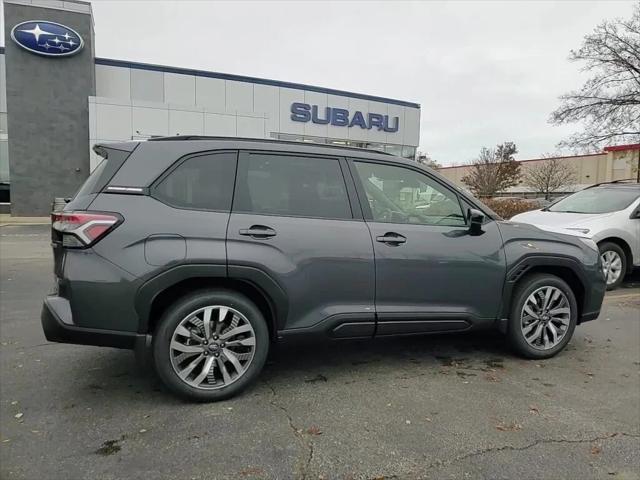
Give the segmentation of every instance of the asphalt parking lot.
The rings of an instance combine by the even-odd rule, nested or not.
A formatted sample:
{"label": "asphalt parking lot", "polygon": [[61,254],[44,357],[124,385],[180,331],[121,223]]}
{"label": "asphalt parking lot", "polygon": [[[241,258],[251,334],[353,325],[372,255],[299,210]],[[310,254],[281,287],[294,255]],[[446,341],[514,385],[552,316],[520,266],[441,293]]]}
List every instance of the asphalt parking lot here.
{"label": "asphalt parking lot", "polygon": [[275,349],[257,385],[236,399],[216,404],[188,404],[169,395],[150,371],[138,367],[130,351],[46,343],[39,321],[41,300],[52,284],[48,226],[0,226],[0,479],[155,479],[168,478],[201,479],[302,478],[307,479],[532,478],[640,478],[640,277],[637,273],[622,289],[607,295],[600,319],[579,327],[566,351],[553,359],[541,362],[520,360],[504,348],[499,334],[420,337]]}

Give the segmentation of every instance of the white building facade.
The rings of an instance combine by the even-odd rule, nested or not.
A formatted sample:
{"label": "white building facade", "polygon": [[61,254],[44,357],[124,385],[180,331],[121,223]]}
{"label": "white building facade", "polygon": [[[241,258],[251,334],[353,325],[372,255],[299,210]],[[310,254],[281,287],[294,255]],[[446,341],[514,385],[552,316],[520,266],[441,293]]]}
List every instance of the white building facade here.
{"label": "white building facade", "polygon": [[89,97],[90,143],[148,138],[154,136],[194,135],[281,139],[354,146],[384,151],[400,156],[414,158],[419,141],[420,105],[409,102],[313,86],[204,71],[95,58],[96,96]]}
{"label": "white building facade", "polygon": [[12,215],[39,215],[49,213],[51,198],[72,196],[97,164],[98,158],[91,148],[96,142],[140,140],[158,136],[189,135],[278,139],[361,147],[413,158],[419,143],[420,106],[412,102],[291,82],[96,57],[94,48],[101,41],[95,35],[91,3],[80,0],[3,0],[5,45],[0,47],[0,205],[0,211],[10,209]]}

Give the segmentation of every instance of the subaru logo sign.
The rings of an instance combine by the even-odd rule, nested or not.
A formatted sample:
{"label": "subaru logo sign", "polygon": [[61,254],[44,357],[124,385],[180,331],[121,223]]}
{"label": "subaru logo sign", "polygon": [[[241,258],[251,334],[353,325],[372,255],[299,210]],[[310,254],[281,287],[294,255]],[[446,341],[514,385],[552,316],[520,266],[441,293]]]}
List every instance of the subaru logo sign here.
{"label": "subaru logo sign", "polygon": [[84,47],[84,42],[80,35],[74,30],[64,25],[52,22],[39,20],[37,21],[27,21],[15,25],[11,31],[11,37],[14,42],[21,47],[35,54],[51,57],[71,56],[79,52]]}
{"label": "subaru logo sign", "polygon": [[363,129],[371,129],[375,127],[378,131],[383,131],[392,133],[399,131],[399,117],[393,117],[376,113],[367,113],[366,115],[360,111],[355,111],[352,115],[348,110],[334,107],[323,107],[321,111],[319,106],[296,102],[291,104],[291,120],[298,122],[311,122],[317,124],[330,124],[333,126],[340,126],[351,127],[358,126]]}

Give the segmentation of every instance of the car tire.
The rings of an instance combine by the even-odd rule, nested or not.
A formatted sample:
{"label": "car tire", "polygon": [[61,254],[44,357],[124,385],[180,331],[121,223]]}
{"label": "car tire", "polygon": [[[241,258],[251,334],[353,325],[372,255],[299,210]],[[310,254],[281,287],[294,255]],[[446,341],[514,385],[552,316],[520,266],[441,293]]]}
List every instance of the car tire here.
{"label": "car tire", "polygon": [[[173,392],[186,399],[204,402],[220,401],[236,395],[248,386],[257,378],[265,363],[269,348],[269,331],[263,315],[253,302],[243,295],[233,291],[219,289],[215,290],[201,290],[180,298],[164,312],[155,330],[153,338],[153,355],[156,372],[165,385]],[[206,314],[209,318],[208,327],[205,331]]]}
{"label": "car tire", "polygon": [[[523,278],[515,287],[508,325],[507,336],[510,346],[521,356],[532,359],[543,359],[552,357],[564,349],[572,337],[577,323],[578,313],[577,301],[573,292],[565,281],[555,275],[540,273]],[[548,291],[549,303],[545,306]],[[528,313],[529,312],[537,316],[538,320]],[[557,342],[553,341],[555,332]]]}
{"label": "car tire", "polygon": [[[623,281],[627,270],[627,261],[626,256],[622,248],[618,244],[611,242],[604,242],[598,245],[600,253],[601,261],[603,265],[603,275],[605,275],[606,286],[607,290],[613,290],[619,287]],[[619,265],[615,265],[619,272],[615,280],[609,283],[605,269],[612,261],[608,259],[615,259],[614,262],[619,258]]]}

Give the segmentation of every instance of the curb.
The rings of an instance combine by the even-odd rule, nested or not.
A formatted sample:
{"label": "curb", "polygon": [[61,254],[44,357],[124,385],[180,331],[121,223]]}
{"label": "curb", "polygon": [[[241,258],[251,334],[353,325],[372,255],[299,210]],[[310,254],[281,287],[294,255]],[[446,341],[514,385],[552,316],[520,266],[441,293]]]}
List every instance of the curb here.
{"label": "curb", "polygon": [[49,222],[35,223],[28,223],[17,222],[13,223],[0,223],[0,227],[19,226],[35,226],[50,225],[50,223]]}
{"label": "curb", "polygon": [[9,226],[13,226],[22,225],[26,226],[31,225],[50,225],[51,223],[50,217],[13,217],[8,214],[0,214],[0,227]]}
{"label": "curb", "polygon": [[640,289],[635,289],[634,287],[635,292],[629,293],[623,293],[617,294],[605,295],[605,301],[608,300],[612,300],[610,301],[621,299],[635,298],[639,298],[640,300]]}

